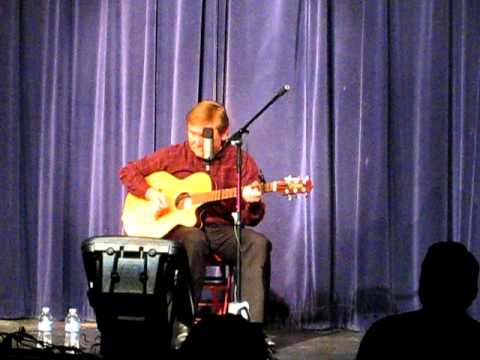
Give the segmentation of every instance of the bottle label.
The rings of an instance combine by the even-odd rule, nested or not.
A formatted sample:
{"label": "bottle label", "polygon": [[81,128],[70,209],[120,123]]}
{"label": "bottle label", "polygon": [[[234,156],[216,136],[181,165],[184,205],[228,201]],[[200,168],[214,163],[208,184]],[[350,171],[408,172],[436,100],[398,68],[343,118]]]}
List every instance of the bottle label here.
{"label": "bottle label", "polygon": [[68,332],[78,332],[80,329],[80,324],[77,322],[72,322],[74,321],[65,323],[65,331]]}
{"label": "bottle label", "polygon": [[43,320],[39,322],[38,326],[38,330],[40,331],[44,331],[48,332],[52,331],[52,322],[48,320]]}

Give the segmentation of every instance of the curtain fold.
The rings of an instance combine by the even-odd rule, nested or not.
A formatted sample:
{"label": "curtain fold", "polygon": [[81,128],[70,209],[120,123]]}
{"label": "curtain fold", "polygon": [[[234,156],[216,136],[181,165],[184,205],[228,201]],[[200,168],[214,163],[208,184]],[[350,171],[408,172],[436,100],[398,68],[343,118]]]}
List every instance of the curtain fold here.
{"label": "curtain fold", "polygon": [[[22,177],[21,160],[23,156],[21,137],[22,126],[19,114],[20,104],[19,94],[20,76],[18,57],[20,46],[21,33],[19,28],[20,10],[13,2],[3,3],[1,8],[4,18],[0,35],[0,44],[3,44],[4,49],[0,63],[0,72],[2,76],[2,86],[0,86],[0,143],[3,147],[4,155],[0,156],[0,185],[2,200],[0,204],[0,228],[4,234],[1,241],[5,256],[0,256],[0,269],[6,270],[0,289],[0,313],[15,316],[21,316],[28,311],[27,297],[31,292],[31,283],[25,280],[29,277],[28,271],[29,255],[25,250],[25,227],[21,225],[25,214],[25,208],[21,205],[24,201],[24,188],[19,181]],[[10,254],[22,254],[16,258]]]}
{"label": "curtain fold", "polygon": [[337,325],[359,327],[358,321],[390,312],[391,274],[388,270],[390,246],[388,221],[389,217],[388,165],[388,124],[387,109],[389,105],[388,80],[388,43],[387,2],[360,2],[352,7],[348,2],[335,4],[333,12],[334,29],[338,29],[334,39],[341,38],[345,41],[334,43],[333,52],[334,82],[333,86],[334,108],[334,148],[335,222],[335,290]]}
{"label": "curtain fold", "polygon": [[[185,137],[185,113],[200,99],[213,99],[227,104],[233,132],[253,117],[286,83],[292,87],[254,122],[243,142],[269,181],[289,175],[311,176],[315,187],[307,200],[302,196],[291,202],[276,194],[266,194],[267,216],[258,229],[273,242],[270,322],[282,326],[363,329],[379,316],[418,307],[417,289],[420,265],[427,248],[435,241],[462,241],[480,258],[479,215],[479,150],[480,72],[478,43],[480,39],[480,4],[475,0],[307,1],[273,0],[269,2],[214,0],[200,1],[18,1],[0,1],[1,25],[0,143],[4,152],[1,157],[0,219],[4,256],[0,257],[0,318],[36,316],[41,306],[49,305],[59,320],[70,306],[79,307],[84,318],[95,318],[86,296],[86,281],[80,251],[81,242],[90,236],[122,234],[120,219],[125,192],[118,179],[118,169],[127,162]],[[477,300],[470,310],[478,316],[480,308]]]}
{"label": "curtain fold", "polygon": [[[451,144],[451,205],[452,238],[456,241],[460,241],[467,245],[478,259],[480,255],[480,238],[478,234],[479,214],[479,187],[480,183],[478,169],[479,160],[480,92],[480,71],[477,60],[480,55],[480,49],[476,44],[480,35],[480,28],[476,19],[480,13],[480,3],[471,1],[451,2],[451,20],[452,26],[451,39],[453,47],[450,55],[452,68],[451,81]],[[470,311],[478,318],[480,314],[480,307],[477,301]]]}

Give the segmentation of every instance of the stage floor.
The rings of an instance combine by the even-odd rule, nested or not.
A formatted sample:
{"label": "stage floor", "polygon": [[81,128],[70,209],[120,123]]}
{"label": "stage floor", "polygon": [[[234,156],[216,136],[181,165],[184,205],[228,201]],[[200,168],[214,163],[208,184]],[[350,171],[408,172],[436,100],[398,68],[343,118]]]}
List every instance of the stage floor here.
{"label": "stage floor", "polygon": [[[266,332],[277,344],[275,356],[277,360],[316,360],[320,359],[331,360],[354,360],[355,356],[362,334],[356,332],[343,330],[327,331],[320,331],[306,330],[300,331],[274,330],[270,330]],[[82,323],[82,337],[81,344],[82,348],[86,353],[93,354],[98,354],[99,350],[100,335],[94,322]],[[36,335],[36,320],[32,319],[24,319],[20,320],[0,320],[0,333],[15,333],[23,326],[27,333],[32,335]],[[55,322],[54,326],[53,341],[54,345],[62,345],[64,333],[63,330],[64,322]]]}

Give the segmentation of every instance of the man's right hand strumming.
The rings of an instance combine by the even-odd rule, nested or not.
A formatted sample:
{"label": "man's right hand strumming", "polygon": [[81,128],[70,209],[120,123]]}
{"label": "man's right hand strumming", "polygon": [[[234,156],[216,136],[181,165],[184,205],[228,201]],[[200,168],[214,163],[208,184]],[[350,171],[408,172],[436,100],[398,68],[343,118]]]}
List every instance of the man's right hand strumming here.
{"label": "man's right hand strumming", "polygon": [[151,202],[153,206],[157,216],[160,216],[164,211],[164,210],[168,209],[168,204],[166,196],[160,191],[158,191],[152,187],[148,188],[145,194],[145,199],[146,199]]}

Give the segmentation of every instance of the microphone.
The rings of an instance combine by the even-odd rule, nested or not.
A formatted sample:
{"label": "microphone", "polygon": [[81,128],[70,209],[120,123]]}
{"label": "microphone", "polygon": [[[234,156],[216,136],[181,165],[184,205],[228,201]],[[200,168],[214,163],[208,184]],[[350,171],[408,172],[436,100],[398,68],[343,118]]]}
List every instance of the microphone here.
{"label": "microphone", "polygon": [[210,172],[210,165],[213,158],[213,128],[204,128],[202,133],[203,139],[203,158],[206,164],[206,170]]}
{"label": "microphone", "polygon": [[286,92],[290,90],[290,85],[286,84],[277,92],[277,93],[275,97],[279,97],[283,96]]}

